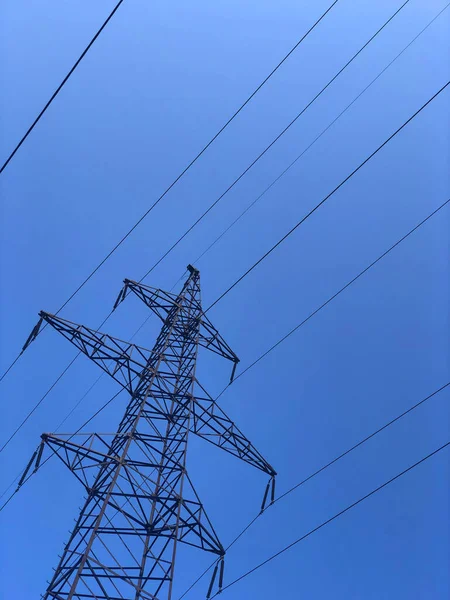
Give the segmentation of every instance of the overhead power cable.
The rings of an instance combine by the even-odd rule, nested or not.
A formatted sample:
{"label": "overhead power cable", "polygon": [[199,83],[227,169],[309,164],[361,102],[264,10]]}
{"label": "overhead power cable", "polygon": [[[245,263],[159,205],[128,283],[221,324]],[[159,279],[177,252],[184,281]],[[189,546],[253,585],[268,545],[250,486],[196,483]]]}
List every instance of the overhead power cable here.
{"label": "overhead power cable", "polygon": [[[246,207],[232,223],[223,230],[214,240],[191,264],[195,265],[227,234],[241,219],[244,215],[248,213],[265,194],[274,187],[280,179],[317,143],[322,137],[361,97],[405,52],[442,14],[446,10],[450,7],[450,2],[398,53],[358,95],[336,116],[289,165],[265,188],[261,194]],[[179,283],[183,276],[176,281]]]}
{"label": "overhead power cable", "polygon": [[[7,447],[12,440],[19,432],[33,414],[70,368],[82,353],[80,350],[63,370],[61,373],[42,396],[39,400],[29,412],[20,424],[0,448],[0,454]],[[92,384],[72,408],[60,424],[57,429],[66,421],[96,385],[104,375],[103,372]],[[148,316],[140,326],[136,330],[131,337],[130,340],[131,342],[147,322],[151,316]],[[100,326],[101,327],[107,320],[112,313],[110,313]]]}
{"label": "overhead power cable", "polygon": [[[253,92],[204,147],[199,154],[195,157],[178,177],[164,193],[160,199],[165,195],[217,138],[259,91],[278,69],[288,58],[308,35],[333,7],[340,0],[335,0],[331,5],[299,41],[293,47]],[[0,169],[1,174],[39,121],[87,53],[120,6],[124,0],[120,0],[113,9],[107,18],[73,66],[34,121]]]}
{"label": "overhead power cable", "polygon": [[73,364],[78,357],[80,353],[78,353],[68,364],[57,378],[30,411],[10,436],[3,444],[0,448],[0,454],[5,449],[30,418],[61,379]]}
{"label": "overhead power cable", "polygon": [[[278,497],[262,511],[257,514],[239,533],[226,548],[227,552],[269,508],[292,493],[351,453],[372,439],[398,421],[431,399],[450,386],[450,381],[445,384],[388,422],[361,440],[308,476],[293,486]],[[212,568],[217,563],[215,559],[210,565],[191,585],[177,600],[182,600]]]}
{"label": "overhead power cable", "polygon": [[293,233],[331,197],[383,148],[400,132],[436,98],[447,88],[450,83],[450,79],[428,100],[410,117],[395,131],[362,162],[344,179],[311,210],[301,219],[279,240],[260,258],[212,303],[204,312],[207,312],[221,300],[237,285],[262,262]]}
{"label": "overhead power cable", "polygon": [[[68,440],[72,439],[76,435],[89,423],[112,403],[124,390],[122,388],[117,392],[105,403],[90,417],[68,438]],[[20,478],[24,471],[22,470],[11,483],[4,491],[1,495],[0,498],[4,497],[6,494]],[[12,499],[18,492],[20,488],[17,488],[0,507],[0,512],[7,506]],[[51,454],[41,463],[40,467],[47,463],[55,454]],[[24,484],[32,477],[33,473],[31,473],[24,481],[22,485]],[[57,431],[65,421],[67,419],[63,419],[55,431]],[[87,394],[90,390],[87,391],[86,396]],[[75,405],[74,409],[77,407]]]}
{"label": "overhead power cable", "polygon": [[[5,449],[26,423],[49,394],[69,370],[82,353],[80,350],[70,361],[47,390],[29,412],[23,420],[10,436],[0,448],[0,454]],[[95,385],[100,378],[99,377],[84,395],[80,398],[80,403]],[[112,313],[112,310],[99,326],[99,330],[107,321]],[[23,352],[24,350],[22,351],[2,377],[3,378],[15,363]],[[132,339],[143,326],[142,324],[137,331],[133,334]],[[48,325],[45,324],[41,331]]]}
{"label": "overhead power cable", "polygon": [[174,243],[154,264],[138,282],[142,282],[179,244],[210,212],[260,160],[298,120],[308,109],[328,88],[342,73],[385,28],[404,7],[408,4],[410,0],[406,0],[391,16],[346,63],[328,82],[314,97],[288,124],[272,141],[253,161],[202,214]]}
{"label": "overhead power cable", "polygon": [[[233,383],[246,373],[262,360],[291,336],[334,300],[342,293],[398,246],[412,234],[446,206],[450,203],[450,198],[436,208],[436,209],[410,230],[360,272],[337,291],[299,323],[263,353],[240,373],[235,376]],[[228,384],[216,399],[216,400],[229,388]]]}
{"label": "overhead power cable", "polygon": [[296,545],[346,513],[369,498],[414,469],[423,463],[436,455],[450,445],[450,440],[435,450],[385,482],[357,500],[322,523],[309,531],[288,545],[226,585],[222,587],[221,591],[216,593],[210,598],[214,598],[229,588],[250,575]]}
{"label": "overhead power cable", "polygon": [[[324,18],[337,3],[340,0],[335,0],[330,6],[316,21],[258,86],[202,149],[157,199],[128,231],[123,236],[109,252],[90,273],[60,307],[54,315],[58,315],[79,292],[125,241],[168,193],[180,180],[238,115],[244,108],[271,78],[282,65]],[[0,383],[18,360],[22,351],[9,366],[0,378]],[[11,156],[7,162],[13,157]]]}
{"label": "overhead power cable", "polygon": [[76,69],[93,45],[114,15],[124,0],[120,0],[113,9],[77,60],[57,88],[31,125],[10,154],[0,169],[0,174],[3,172],[9,163],[35,127],[62,89]]}
{"label": "overhead power cable", "polygon": [[[215,239],[191,264],[196,265],[240,220],[257,203],[315,144],[356,102],[396,61],[438,18],[443,12],[449,8],[450,4],[450,2],[402,49],[354,99],[335,117],[307,147],[265,188],[261,194],[247,206],[231,224],[226,227]],[[187,271],[186,271],[175,281],[174,288],[182,280]]]}

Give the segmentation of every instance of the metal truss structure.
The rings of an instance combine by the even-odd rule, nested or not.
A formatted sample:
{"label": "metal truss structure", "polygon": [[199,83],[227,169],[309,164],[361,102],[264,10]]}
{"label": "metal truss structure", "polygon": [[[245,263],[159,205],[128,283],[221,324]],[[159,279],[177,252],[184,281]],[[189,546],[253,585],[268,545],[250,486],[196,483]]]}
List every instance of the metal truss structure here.
{"label": "metal truss structure", "polygon": [[199,270],[189,266],[189,276],[178,296],[128,280],[119,294],[115,307],[131,292],[141,299],[162,321],[162,329],[151,351],[44,312],[27,341],[27,346],[36,336],[43,321],[54,328],[128,391],[131,398],[115,434],[80,433],[69,435],[45,434],[22,477],[21,484],[31,469],[38,470],[46,447],[65,464],[85,488],[86,498],[47,590],[42,597],[46,600],[171,600],[177,544],[187,544],[217,555],[218,559],[207,595],[222,587],[224,550],[187,473],[186,456],[189,433],[193,433],[269,475],[262,509],[268,498],[270,487],[273,502],[275,471],[198,382],[195,375],[198,350],[203,347],[231,361],[234,373],[238,358],[202,311]]}

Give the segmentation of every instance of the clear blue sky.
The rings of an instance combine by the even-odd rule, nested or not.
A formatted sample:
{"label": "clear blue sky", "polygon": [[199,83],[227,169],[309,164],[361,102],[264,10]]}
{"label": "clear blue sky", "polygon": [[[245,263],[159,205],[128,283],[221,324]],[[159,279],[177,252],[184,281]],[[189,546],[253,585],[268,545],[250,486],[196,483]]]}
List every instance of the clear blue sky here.
{"label": "clear blue sky", "polygon": [[[2,371],[12,360],[35,323],[39,309],[54,312],[325,9],[331,0],[151,2],[127,0],[1,178],[0,314]],[[221,399],[224,407],[277,470],[280,493],[449,380],[449,211],[447,207],[266,359],[233,385]],[[210,317],[246,366],[449,196],[449,94],[447,90],[258,268],[210,312]],[[228,600],[290,598],[357,600],[446,600],[449,596],[449,456],[446,450],[224,594]],[[95,328],[107,314],[125,277],[138,279],[400,5],[401,0],[342,0],[180,183],[61,314]],[[200,262],[204,303],[209,304],[298,220],[449,79],[449,8]],[[447,390],[270,510],[229,553],[225,579],[232,579],[450,439]],[[0,9],[1,35],[0,163],[6,157],[114,4],[110,0],[92,3],[4,0]],[[152,274],[146,282],[167,289],[220,232],[248,205],[446,4],[445,0],[411,0],[401,13],[184,242]],[[66,540],[83,494],[70,472],[52,460],[20,492],[0,515],[2,534],[0,595],[6,599],[38,599]],[[227,455],[192,438],[188,459],[190,473],[222,542],[226,545],[258,510],[266,481],[262,475]],[[0,441],[4,441],[74,355],[72,346],[47,329],[1,384],[2,410]],[[0,457],[2,491],[26,464],[43,431],[53,431],[99,374],[86,358],[73,367]],[[73,431],[118,389],[104,377],[64,425],[64,431]],[[109,333],[127,339],[147,315],[144,307],[129,299],[107,324]],[[209,563],[210,557],[192,549],[181,552],[177,566],[175,599]],[[200,378],[212,394],[227,382],[227,367],[201,354]],[[126,404],[122,396],[90,425],[92,431],[113,431]],[[135,339],[144,346],[152,346],[157,326],[153,321]],[[206,579],[187,598],[203,598],[206,592]]]}

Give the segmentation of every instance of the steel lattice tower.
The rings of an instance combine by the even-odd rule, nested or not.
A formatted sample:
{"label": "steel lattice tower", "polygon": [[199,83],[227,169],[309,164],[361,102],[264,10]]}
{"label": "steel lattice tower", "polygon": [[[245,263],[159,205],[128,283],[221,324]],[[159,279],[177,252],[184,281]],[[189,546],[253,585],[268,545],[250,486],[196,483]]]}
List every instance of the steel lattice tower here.
{"label": "steel lattice tower", "polygon": [[152,351],[43,312],[26,345],[35,339],[43,322],[48,323],[126,389],[131,397],[122,419],[115,434],[84,433],[57,435],[45,434],[22,477],[19,487],[33,466],[37,471],[46,447],[59,457],[85,487],[86,499],[43,598],[65,600],[90,598],[100,600],[171,600],[176,551],[179,543],[188,544],[219,556],[207,596],[211,593],[218,572],[218,588],[222,585],[224,550],[205,512],[186,470],[186,456],[189,433],[193,433],[252,465],[270,476],[263,502],[265,506],[271,484],[273,501],[275,471],[197,381],[195,374],[199,347],[204,347],[233,362],[233,372],[239,360],[203,312],[201,304],[199,271],[189,265],[189,276],[178,296],[128,280],[119,294],[115,307],[130,293],[134,293],[163,321],[162,328]]}

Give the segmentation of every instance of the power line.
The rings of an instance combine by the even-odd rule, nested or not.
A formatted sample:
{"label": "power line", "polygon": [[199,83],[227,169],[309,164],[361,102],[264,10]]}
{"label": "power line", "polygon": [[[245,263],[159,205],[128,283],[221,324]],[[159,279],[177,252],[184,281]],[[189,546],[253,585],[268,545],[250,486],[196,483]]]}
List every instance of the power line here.
{"label": "power line", "polygon": [[[445,389],[450,386],[450,381],[445,384],[427,396],[396,417],[392,419],[382,426],[336,457],[308,476],[293,486],[274,500],[265,510],[257,514],[241,531],[226,548],[227,552],[248,530],[266,511],[268,507],[275,504],[305,484],[349,454],[410,413],[441,392]],[[208,572],[215,565],[216,561],[214,561],[191,585],[177,600],[180,600],[188,594],[193,588]]]}
{"label": "power line", "polygon": [[[264,190],[252,203],[248,205],[232,223],[220,234],[215,239],[192,263],[194,265],[209,252],[212,248],[261,198],[290,170],[309,150],[351,107],[386,71],[438,18],[450,6],[449,2],[434,18],[430,20],[426,26],[402,49],[378,74],[338,115],[335,119],[333,119],[309,145],[287,166]],[[176,280],[174,287],[182,280],[184,273]],[[141,281],[151,272],[148,271]]]}
{"label": "power line", "polygon": [[56,316],[63,309],[92,277],[131,234],[150,213],[176,184],[220,135],[243,109],[270,79],[278,69],[315,28],[322,20],[339,0],[335,0],[332,4],[319,18],[301,39],[295,45],[244,102],[195,157],[176,178],[129,230],[119,241],[105,257],[63,304],[55,314]]}
{"label": "power line", "polygon": [[77,359],[80,353],[78,353],[68,364],[57,378],[53,383],[29,412],[26,416],[0,448],[0,454],[5,449],[30,418],[61,379]]}
{"label": "power line", "polygon": [[406,0],[376,32],[329,81],[321,90],[289,123],[253,161],[230,185],[174,243],[145,274],[138,282],[142,282],[179,244],[236,185],[271,148],[325,91],[359,55],[381,32],[408,3],[411,0]]}
{"label": "power line", "polygon": [[[235,118],[283,64],[309,34],[330,11],[339,0],[335,0],[330,6],[306,33],[299,40],[244,102],[203,148],[199,154],[195,157],[171,186],[172,187],[208,148]],[[80,63],[92,46],[124,0],[119,0],[107,18],[63,80],[27,131],[16,146],[0,169],[1,174],[34,128]],[[170,188],[168,188],[164,194],[168,192]]]}
{"label": "power line", "polygon": [[[80,350],[68,364],[61,373],[34,406],[15,430],[6,441],[0,449],[0,453],[5,449],[12,440],[19,432],[33,414],[42,403],[48,395],[67,372],[82,353]],[[92,390],[98,383],[105,373],[102,373],[91,385],[67,414],[55,431],[58,431],[59,427],[68,419]],[[130,339],[131,342],[148,321],[151,315],[146,317],[142,323],[133,334]],[[98,328],[103,326],[112,314],[111,312]],[[9,487],[13,486],[13,482]],[[4,491],[0,498],[4,495]],[[20,474],[16,479],[17,480],[19,478]]]}
{"label": "power line", "polygon": [[[330,6],[309,29],[258,86],[235,112],[211,139],[167,188],[109,252],[81,283],[56,312],[57,316],[65,307],[81,290],[96,273],[125,241],[167,194],[178,182],[222,133],[269,80],[288,58],[325,17],[336,4],[340,0],[335,0]],[[0,383],[18,360],[22,351],[9,366],[0,378]],[[121,0],[115,10],[116,10],[123,0]],[[13,157],[11,156],[7,162]],[[110,314],[105,321],[109,318]]]}
{"label": "power line", "polygon": [[[17,434],[37,409],[43,401],[69,369],[82,352],[79,352],[69,363],[58,377],[40,399],[0,449],[0,454]],[[57,426],[55,431],[56,433],[68,419],[97,384],[104,375],[103,372],[90,386]],[[87,421],[86,420],[72,436],[75,435],[109,405],[123,390],[119,390],[119,392],[115,394],[97,411]],[[4,497],[7,493],[21,477],[23,471],[22,470],[2,493],[0,499]],[[150,317],[149,315],[132,335],[130,341],[134,339],[139,332],[146,324]],[[0,512],[3,510],[18,490],[15,490],[7,500],[0,508]],[[45,464],[50,458],[49,456],[41,465]],[[28,481],[28,477],[25,481]]]}
{"label": "power line", "polygon": [[[441,210],[450,203],[450,197],[419,223],[415,226],[360,272],[323,303],[292,329],[284,336],[280,339],[235,377],[234,382],[238,379],[252,368],[299,329],[349,287],[385,257],[393,250]],[[222,395],[226,388],[219,394]]]}
{"label": "power line", "polygon": [[[19,432],[33,414],[42,403],[48,395],[54,388],[72,366],[82,353],[80,350],[69,362],[60,374],[29,412],[23,420],[2,446],[0,448],[0,453],[7,447],[12,440]],[[83,396],[78,403],[73,409],[74,410],[82,400],[96,384],[100,377],[89,389]],[[104,319],[99,328],[103,326],[112,314],[112,310],[108,316]],[[12,364],[8,370],[10,370],[11,366],[15,363],[24,351],[25,347]],[[1,381],[8,371],[5,372],[0,380]],[[45,324],[41,331],[45,328],[47,324]]]}
{"label": "power line", "polygon": [[[338,518],[367,499],[386,487],[401,477],[437,454],[450,445],[449,441],[407,468],[385,482],[367,494],[363,496],[316,527],[310,530],[305,534],[297,539],[254,567],[223,587],[221,591],[222,592],[253,573],[296,545]],[[217,592],[212,598],[216,597],[218,594]]]}
{"label": "power line", "polygon": [[[27,347],[27,344],[25,344],[19,353],[6,370],[5,370],[0,378],[0,382],[3,380],[22,355]],[[75,357],[73,361],[71,361],[63,371],[63,372],[54,383],[52,386],[58,382],[59,380],[72,365],[81,353],[80,351]],[[109,319],[114,311],[110,311],[110,312],[107,316],[98,327],[99,330]],[[37,333],[34,339],[44,331],[47,326],[46,322],[40,329]],[[54,314],[57,315],[62,310],[63,306]]]}
{"label": "power line", "polygon": [[[103,372],[85,392],[77,402],[62,420],[58,426],[56,427],[55,432],[58,432],[61,427],[68,419],[97,384],[103,376]],[[0,500],[21,477],[22,470],[15,478],[11,483],[3,492],[0,496]],[[4,445],[0,452],[2,451],[16,434],[21,427],[19,427]],[[23,422],[22,421],[22,427],[34,411],[31,411]],[[52,390],[48,389],[47,394]],[[33,409],[36,410],[39,404]],[[42,398],[40,402],[42,402],[44,398]]]}
{"label": "power line", "polygon": [[[121,389],[117,392],[105,403],[88,419],[68,438],[70,440],[77,434],[89,423],[113,402],[113,400],[119,396],[123,391],[123,389]],[[17,482],[24,471],[22,471],[11,483],[4,491],[0,497],[1,499],[11,488]],[[19,490],[21,488],[17,488],[0,507],[0,512],[6,507],[15,495]],[[40,466],[41,467],[49,461],[54,455],[52,454],[43,461]],[[25,480],[22,485],[28,481],[32,477],[33,473],[31,473]],[[64,423],[66,419],[63,419],[56,431],[58,430],[60,426]],[[93,385],[91,387],[85,395],[89,392]],[[77,407],[75,405],[74,409]]]}
{"label": "power line", "polygon": [[[351,107],[392,65],[438,18],[450,6],[450,2],[433,18],[427,24],[378,74],[338,115],[338,116],[329,123],[326,128],[322,130],[297,158],[286,167],[275,180],[274,179],[257,198],[249,205],[245,209],[192,263],[197,264],[200,259],[204,257],[221,238],[256,204],[302,157]],[[183,279],[184,272],[176,281],[172,289]]]}
{"label": "power line", "polygon": [[279,240],[224,292],[204,311],[206,313],[222,299],[251,272],[279,246],[293,233],[332,196],[349,180],[405,127],[440,94],[447,88],[450,83],[450,79],[428,100],[410,117],[358,166],[313,208],[301,219]]}
{"label": "power line", "polygon": [[[195,265],[216,245],[219,240],[223,238],[242,217],[271,189],[317,142],[356,102],[392,65],[438,18],[443,12],[449,8],[450,4],[449,2],[402,50],[398,53],[358,95],[340,112],[336,118],[332,120],[310,144],[269,184],[257,198],[250,203],[228,227],[220,234],[215,239],[191,264]],[[183,278],[181,276],[177,283]]]}
{"label": "power line", "polygon": [[4,372],[0,378],[0,382],[2,381],[14,366],[21,356],[22,354],[22,352],[20,352],[10,364]]}
{"label": "power line", "polygon": [[[18,433],[56,385],[62,378],[82,353],[80,350],[68,364],[39,400],[30,411],[20,424],[0,448],[0,453],[5,449],[12,440]],[[101,379],[105,373],[102,373],[92,384],[72,408],[60,424],[57,429],[66,421]],[[148,316],[132,335],[130,340],[131,342],[149,320],[150,316]],[[102,323],[99,328],[103,326],[112,314],[112,311]]]}
{"label": "power line", "polygon": [[91,40],[78,59],[74,64],[38,115],[16,146],[0,169],[0,174],[2,173],[37,124],[50,106],[66,83],[88,52],[114,15],[124,0],[119,0],[107,18]]}

